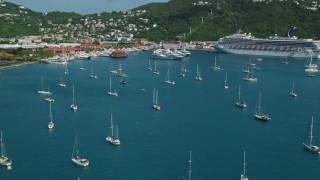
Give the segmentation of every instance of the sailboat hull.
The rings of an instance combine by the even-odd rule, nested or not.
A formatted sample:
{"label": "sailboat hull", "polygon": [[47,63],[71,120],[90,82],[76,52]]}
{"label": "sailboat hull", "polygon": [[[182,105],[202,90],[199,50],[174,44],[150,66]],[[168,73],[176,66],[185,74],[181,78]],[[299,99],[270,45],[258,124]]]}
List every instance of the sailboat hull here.
{"label": "sailboat hull", "polygon": [[254,115],[255,118],[259,120],[267,121],[271,119],[268,115],[261,114],[258,114]]}
{"label": "sailboat hull", "polygon": [[78,157],[73,158],[71,159],[73,163],[79,166],[81,166],[85,167],[89,165],[89,160],[85,159],[82,159]]}
{"label": "sailboat hull", "polygon": [[11,166],[12,165],[12,161],[6,157],[2,156],[1,158],[0,156],[0,165],[7,166]]}
{"label": "sailboat hull", "polygon": [[314,153],[320,154],[320,147],[313,145],[311,145],[311,146],[304,143],[303,144],[306,150],[310,151]]}
{"label": "sailboat hull", "polygon": [[121,144],[119,139],[115,139],[111,137],[107,137],[106,140],[108,142],[114,145],[118,145],[117,146]]}

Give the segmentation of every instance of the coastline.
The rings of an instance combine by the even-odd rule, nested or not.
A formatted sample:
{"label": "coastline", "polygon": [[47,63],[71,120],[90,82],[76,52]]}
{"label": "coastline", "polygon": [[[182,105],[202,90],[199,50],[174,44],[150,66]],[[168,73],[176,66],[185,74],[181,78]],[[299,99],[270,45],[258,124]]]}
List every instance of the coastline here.
{"label": "coastline", "polygon": [[26,65],[32,64],[40,62],[41,61],[28,61],[26,62],[21,62],[15,63],[5,64],[0,66],[0,69],[10,68],[13,67],[17,67],[15,68],[20,67]]}

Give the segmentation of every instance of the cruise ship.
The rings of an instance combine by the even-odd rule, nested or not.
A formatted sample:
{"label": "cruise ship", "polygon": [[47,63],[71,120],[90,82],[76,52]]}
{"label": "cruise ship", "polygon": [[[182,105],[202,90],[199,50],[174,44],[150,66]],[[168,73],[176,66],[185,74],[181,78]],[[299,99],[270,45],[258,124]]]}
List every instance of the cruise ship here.
{"label": "cruise ship", "polygon": [[227,53],[247,55],[266,56],[290,57],[295,58],[304,58],[312,56],[312,57],[320,59],[320,42],[312,39],[299,39],[293,35],[293,34],[297,27],[290,27],[287,33],[282,37],[277,35],[269,37],[269,39],[256,38],[249,33],[242,33],[240,29],[236,34],[230,35],[219,39],[219,41],[213,46],[217,51]]}

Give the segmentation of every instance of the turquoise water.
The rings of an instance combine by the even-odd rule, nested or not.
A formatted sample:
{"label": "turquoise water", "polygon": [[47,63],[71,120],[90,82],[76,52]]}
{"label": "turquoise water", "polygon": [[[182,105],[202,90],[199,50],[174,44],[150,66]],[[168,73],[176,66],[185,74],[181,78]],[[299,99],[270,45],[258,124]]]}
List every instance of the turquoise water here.
{"label": "turquoise water", "polygon": [[[320,178],[320,156],[304,150],[302,145],[313,114],[315,143],[320,144],[320,101],[320,74],[312,78],[306,76],[303,67],[304,59],[289,59],[290,64],[284,65],[281,58],[265,58],[259,64],[262,70],[257,70],[253,73],[258,79],[257,83],[243,81],[242,77],[246,76],[242,71],[249,61],[249,57],[205,52],[194,52],[192,57],[184,60],[186,67],[190,72],[184,77],[180,76],[181,61],[167,61],[157,60],[157,68],[161,71],[158,76],[147,70],[150,52],[143,52],[124,59],[96,58],[89,61],[75,61],[68,64],[69,75],[64,75],[64,67],[60,65],[36,64],[15,68],[1,69],[0,86],[0,128],[3,132],[8,156],[13,160],[12,171],[0,166],[0,180],[25,179],[41,180],[46,179],[105,179],[119,180],[130,179],[183,179],[188,170],[189,151],[192,150],[192,179],[238,179],[242,170],[243,150],[246,150],[247,172],[249,179],[274,179],[311,180]],[[46,126],[49,121],[49,104],[44,100],[46,96],[36,93],[41,87],[41,76],[43,76],[45,90],[49,86],[55,100],[52,106],[54,129],[50,132]],[[75,165],[70,161],[75,137],[78,132],[81,157],[90,159],[90,167],[84,168]],[[112,112],[114,121],[118,124],[121,146],[115,147],[106,142],[105,137],[109,134],[110,114]],[[260,91],[262,95],[261,104],[264,111],[273,118],[267,123],[254,119],[253,113]],[[117,68],[120,62],[124,71],[128,76],[126,85],[119,84],[119,78],[109,72],[111,63]],[[152,95],[153,87],[159,89],[159,103],[162,109],[158,111],[152,110]],[[239,85],[241,85],[242,97],[248,104],[247,109],[240,109],[235,106]],[[119,93],[118,97],[107,96],[110,75],[112,76],[113,86]],[[72,102],[72,84],[75,84],[75,96],[79,111],[73,112],[69,107]],[[177,83],[171,86],[164,83],[168,67],[170,71],[170,78]],[[202,73],[203,81],[194,81],[197,63]],[[223,71],[213,71],[214,56],[217,56],[217,64],[223,67]],[[293,80],[298,97],[294,98],[289,96]],[[61,74],[68,87],[62,88],[57,86]],[[223,89],[226,70],[228,74],[229,89]],[[91,65],[99,79],[89,78]],[[83,65],[88,71],[78,70]],[[152,66],[155,60],[151,59]]]}

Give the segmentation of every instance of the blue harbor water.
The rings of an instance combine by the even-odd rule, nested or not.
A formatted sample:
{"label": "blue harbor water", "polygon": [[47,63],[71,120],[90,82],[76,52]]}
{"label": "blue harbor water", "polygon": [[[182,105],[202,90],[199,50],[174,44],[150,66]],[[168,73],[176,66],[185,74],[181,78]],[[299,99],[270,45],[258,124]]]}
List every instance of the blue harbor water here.
{"label": "blue harbor water", "polygon": [[[290,64],[282,64],[283,58],[263,57],[263,61],[258,64],[261,70],[254,70],[254,76],[258,78],[258,82],[246,82],[241,79],[247,75],[242,72],[251,57],[205,52],[193,52],[193,56],[182,61],[168,61],[151,59],[151,66],[156,61],[161,75],[155,75],[147,69],[150,55],[150,51],[131,55],[125,59],[95,58],[91,60],[75,61],[68,64],[69,75],[64,75],[64,65],[42,64],[34,64],[16,68],[1,69],[0,86],[0,128],[3,132],[7,155],[13,160],[12,171],[0,166],[0,180],[30,179],[36,180],[77,179],[107,179],[111,180],[144,179],[181,179],[187,177],[189,154],[192,150],[192,179],[222,179],[226,180],[239,179],[243,166],[243,151],[246,150],[246,171],[249,178],[263,180],[271,179],[312,180],[320,178],[320,156],[305,150],[302,145],[308,132],[312,116],[314,116],[314,144],[320,144],[320,74],[309,78],[304,71],[304,59],[288,59]],[[49,88],[55,101],[52,106],[54,129],[50,132],[47,127],[49,120],[49,104],[44,100],[47,96],[36,93],[41,89],[41,75],[44,80],[44,89]],[[85,168],[72,164],[71,159],[76,133],[78,137],[81,157],[90,159],[90,165]],[[117,147],[106,142],[105,138],[110,132],[110,116],[112,112],[114,122],[118,125],[121,145]],[[272,120],[265,122],[254,119],[253,115],[260,91],[262,95],[261,104],[264,112],[270,114]],[[128,76],[126,85],[119,84],[119,78],[109,72],[111,64],[116,68],[121,64],[123,70]],[[162,111],[155,111],[152,107],[153,87],[159,90],[159,103]],[[237,108],[234,103],[237,98],[239,84],[241,88],[241,97],[249,104],[246,109]],[[75,99],[79,109],[75,112],[71,111],[70,106],[72,102],[72,83],[75,87]],[[107,96],[110,75],[112,78],[112,88],[117,90],[119,97]],[[165,84],[166,71],[170,68],[170,79],[176,81],[175,85]],[[202,73],[203,81],[194,80],[197,64]],[[185,77],[180,76],[180,69],[183,61],[189,71]],[[216,55],[218,64],[222,67],[223,71],[213,71],[214,59]],[[289,96],[293,81],[298,97],[294,98]],[[65,88],[57,86],[60,76],[68,83]],[[223,87],[227,70],[229,89]],[[90,78],[91,65],[98,79]],[[83,66],[87,71],[78,70]]]}

